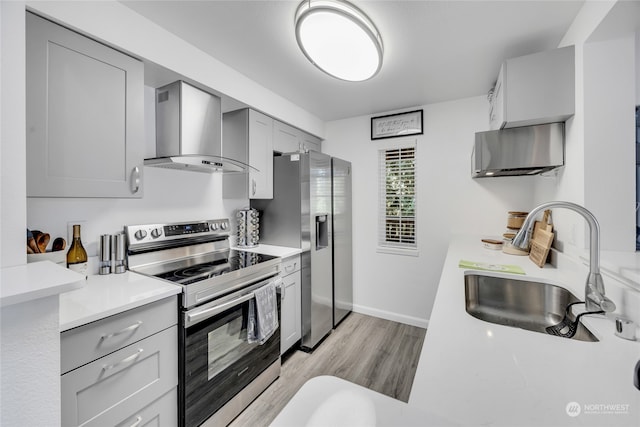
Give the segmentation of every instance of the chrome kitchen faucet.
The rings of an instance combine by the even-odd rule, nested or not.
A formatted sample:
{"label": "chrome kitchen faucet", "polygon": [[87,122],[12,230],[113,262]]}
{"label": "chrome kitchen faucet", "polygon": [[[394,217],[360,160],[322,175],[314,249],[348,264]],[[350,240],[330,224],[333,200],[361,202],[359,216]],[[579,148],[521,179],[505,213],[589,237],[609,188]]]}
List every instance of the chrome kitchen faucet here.
{"label": "chrome kitchen faucet", "polygon": [[532,231],[531,229],[537,215],[546,209],[555,208],[565,208],[576,212],[583,216],[589,225],[590,231],[590,241],[589,274],[586,281],[585,288],[585,299],[586,311],[597,311],[612,312],[616,310],[616,304],[606,297],[603,280],[600,273],[599,256],[599,233],[599,225],[594,215],[585,208],[574,203],[562,201],[550,201],[542,204],[533,209],[528,215],[525,220],[522,227],[512,241],[513,245],[526,250],[528,249]]}

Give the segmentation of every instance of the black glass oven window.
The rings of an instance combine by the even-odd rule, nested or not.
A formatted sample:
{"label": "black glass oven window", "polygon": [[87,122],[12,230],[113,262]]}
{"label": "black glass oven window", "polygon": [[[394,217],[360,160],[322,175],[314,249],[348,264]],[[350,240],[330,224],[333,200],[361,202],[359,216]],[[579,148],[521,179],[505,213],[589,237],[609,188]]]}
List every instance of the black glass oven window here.
{"label": "black glass oven window", "polygon": [[187,329],[183,339],[184,344],[181,348],[183,355],[181,403],[181,410],[185,427],[198,426],[205,421],[268,367],[278,359],[280,350],[280,328],[262,345],[246,343],[246,327],[248,319],[248,301],[226,311]]}
{"label": "black glass oven window", "polygon": [[249,344],[247,340],[247,317],[242,310],[236,310],[228,317],[226,324],[221,324],[218,328],[211,330],[208,334],[208,379],[210,380],[228,368],[236,361],[240,359],[255,348],[255,344]]}

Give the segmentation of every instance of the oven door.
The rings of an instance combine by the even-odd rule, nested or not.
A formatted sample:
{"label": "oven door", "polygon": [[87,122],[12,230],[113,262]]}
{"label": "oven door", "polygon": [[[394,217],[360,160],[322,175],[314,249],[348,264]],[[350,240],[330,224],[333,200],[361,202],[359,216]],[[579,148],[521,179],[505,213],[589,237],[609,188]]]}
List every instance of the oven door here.
{"label": "oven door", "polygon": [[[280,327],[263,345],[247,342],[247,331],[249,300],[253,298],[253,291],[267,284],[272,278],[247,287],[242,290],[207,304],[185,312],[181,319],[183,323],[180,339],[180,387],[180,419],[185,427],[198,426],[209,418],[280,357]],[[280,296],[278,292],[278,314],[280,309]]]}

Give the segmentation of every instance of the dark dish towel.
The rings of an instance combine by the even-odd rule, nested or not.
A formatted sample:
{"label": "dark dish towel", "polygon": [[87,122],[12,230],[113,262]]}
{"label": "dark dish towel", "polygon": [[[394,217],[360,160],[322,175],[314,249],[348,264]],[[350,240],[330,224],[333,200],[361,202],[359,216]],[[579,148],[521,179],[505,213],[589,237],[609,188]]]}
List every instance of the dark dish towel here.
{"label": "dark dish towel", "polygon": [[278,320],[277,305],[276,286],[275,281],[270,281],[268,284],[254,291],[255,297],[249,301],[249,315],[247,331],[247,339],[249,343],[257,343],[261,345],[269,339],[277,329],[279,325]]}

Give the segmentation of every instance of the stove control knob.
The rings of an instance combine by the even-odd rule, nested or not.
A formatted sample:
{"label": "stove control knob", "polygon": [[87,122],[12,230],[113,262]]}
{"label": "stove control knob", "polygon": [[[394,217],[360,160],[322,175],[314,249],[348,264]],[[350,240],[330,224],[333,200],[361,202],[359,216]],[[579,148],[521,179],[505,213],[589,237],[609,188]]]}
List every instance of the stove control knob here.
{"label": "stove control knob", "polygon": [[151,231],[151,235],[153,238],[157,238],[163,235],[161,234],[163,233],[161,228],[156,228]]}
{"label": "stove control knob", "polygon": [[141,230],[136,231],[134,235],[134,236],[137,240],[141,240],[145,238],[147,236],[147,232],[145,230],[139,229]]}
{"label": "stove control knob", "polygon": [[228,223],[224,222],[223,221],[220,225],[220,226],[222,230],[226,230],[228,227]]}
{"label": "stove control knob", "polygon": [[218,228],[218,223],[211,223],[210,226],[211,231],[216,231]]}

